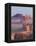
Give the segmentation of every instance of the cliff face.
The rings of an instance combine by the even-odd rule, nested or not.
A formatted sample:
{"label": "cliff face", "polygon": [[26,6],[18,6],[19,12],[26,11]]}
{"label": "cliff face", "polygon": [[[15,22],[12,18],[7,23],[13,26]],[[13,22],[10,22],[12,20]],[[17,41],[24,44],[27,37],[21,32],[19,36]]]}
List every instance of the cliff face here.
{"label": "cliff face", "polygon": [[11,18],[11,32],[12,30],[11,35],[11,39],[14,40],[19,40],[22,39],[20,40],[32,39],[33,35],[32,37],[33,29],[33,18],[31,16],[25,15],[24,16],[21,14],[17,14],[12,17]]}
{"label": "cliff face", "polygon": [[[24,17],[22,14],[16,14],[16,15],[14,15],[13,17],[11,17],[11,30],[14,29],[14,31],[13,32],[17,31],[16,32],[20,32],[20,30],[25,31],[27,29],[28,26],[29,28],[33,26],[31,26],[33,23],[32,23],[32,19],[31,16],[25,15]],[[19,30],[19,29],[21,29]],[[30,27],[29,26],[30,26]]]}

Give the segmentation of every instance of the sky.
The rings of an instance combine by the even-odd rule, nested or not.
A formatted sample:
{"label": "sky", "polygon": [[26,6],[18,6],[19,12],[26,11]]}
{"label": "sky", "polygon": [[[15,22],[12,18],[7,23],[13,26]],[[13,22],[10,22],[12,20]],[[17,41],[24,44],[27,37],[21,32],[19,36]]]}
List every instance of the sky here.
{"label": "sky", "polygon": [[19,13],[19,14],[23,14],[23,16],[26,15],[31,15],[32,17],[33,13],[33,8],[31,7],[23,7],[15,6],[11,6],[11,16],[13,16]]}

